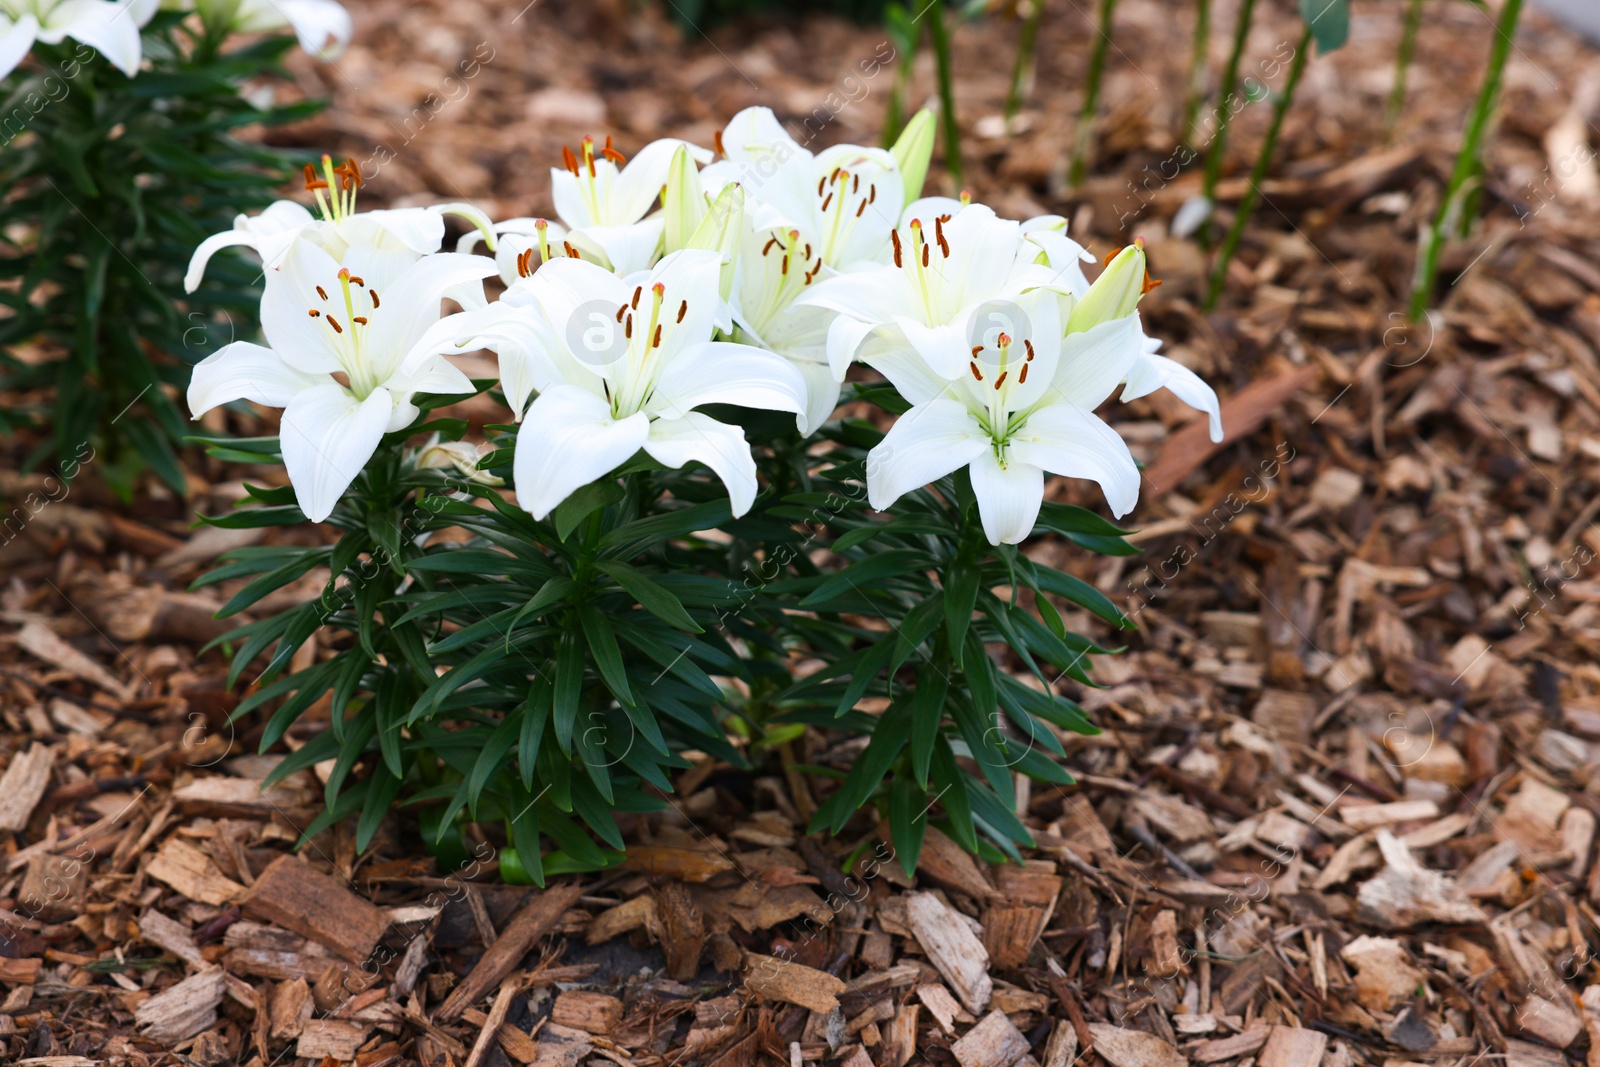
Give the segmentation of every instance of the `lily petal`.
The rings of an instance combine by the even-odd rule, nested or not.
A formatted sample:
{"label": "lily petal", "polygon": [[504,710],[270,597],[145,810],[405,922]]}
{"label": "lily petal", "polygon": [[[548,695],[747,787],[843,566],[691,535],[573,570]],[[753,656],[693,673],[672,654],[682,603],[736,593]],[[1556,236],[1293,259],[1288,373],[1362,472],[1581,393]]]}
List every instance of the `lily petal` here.
{"label": "lily petal", "polygon": [[990,439],[963,405],[953,399],[939,398],[911,409],[896,422],[882,441],[869,452],[867,466],[869,501],[874,509],[883,511],[903,495],[928,484],[964,466],[990,447]]}
{"label": "lily petal", "polygon": [[751,346],[727,342],[701,342],[682,351],[662,369],[648,407],[652,412],[667,418],[683,418],[694,407],[718,402],[751,408],[804,413],[807,399],[805,381],[791,363],[776,355]]}
{"label": "lily petal", "polygon": [[379,368],[378,381],[406,366],[410,352],[440,318],[442,299],[457,287],[476,285],[481,296],[481,280],[497,273],[496,265],[486,258],[455,253],[440,253],[422,257],[383,291],[381,309],[372,315],[366,342],[370,361]]}
{"label": "lily petal", "polygon": [[1111,427],[1087,410],[1066,403],[1047,406],[1033,413],[1011,439],[1008,454],[1012,462],[1033,465],[1057,475],[1093,480],[1100,485],[1115,516],[1120,517],[1131,511],[1137,502],[1140,485],[1139,470],[1124,441]]}
{"label": "lily petal", "polygon": [[324,377],[305,374],[288,365],[277,352],[260,345],[242,341],[230,343],[207,357],[194,367],[187,393],[187,401],[194,419],[220,405],[243,399],[269,407],[284,408],[299,391],[327,382]]}
{"label": "lily petal", "polygon": [[1069,334],[1061,341],[1059,362],[1048,392],[1048,402],[1064,402],[1086,410],[1092,410],[1104,402],[1128,375],[1142,355],[1139,321],[1136,314],[1102,323],[1088,330]]}
{"label": "lily petal", "polygon": [[115,66],[131,79],[138,73],[141,60],[141,42],[137,18],[125,10],[125,5],[105,0],[66,0],[49,11],[38,33],[38,40],[55,45],[65,37],[70,37],[99,51]]}
{"label": "lily petal", "polygon": [[727,489],[733,516],[738,517],[749,511],[758,490],[756,467],[749,447],[740,428],[719,422],[702,413],[691,412],[681,418],[658,420],[650,424],[649,437],[643,448],[654,458],[668,467],[678,468],[691,461],[701,462],[715,473]]}
{"label": "lily petal", "polygon": [[31,13],[24,13],[13,23],[0,14],[0,19],[7,23],[0,33],[0,80],[9,75],[29,53],[38,35],[39,24],[37,18]]}
{"label": "lily petal", "polygon": [[1220,403],[1214,390],[1193,371],[1172,359],[1147,352],[1134,364],[1120,398],[1124,403],[1139,398],[1165,387],[1191,408],[1208,413],[1208,427],[1210,439],[1214,442],[1221,442],[1224,436],[1220,412]]}
{"label": "lily petal", "polygon": [[802,436],[810,436],[829,419],[838,405],[842,384],[835,379],[828,363],[809,359],[794,359],[789,361],[800,374],[805,384],[807,398],[805,409],[797,415],[797,427]]}
{"label": "lily petal", "polygon": [[520,503],[539,521],[570,495],[625,462],[644,445],[650,430],[648,416],[639,412],[619,421],[612,418],[609,404],[578,386],[558,385],[541,394],[530,407],[519,434],[514,463],[514,480]]}
{"label": "lily petal", "polygon": [[387,389],[377,388],[362,402],[342,387],[330,382],[303,390],[293,397],[285,409],[280,428],[280,445],[285,465],[301,509],[312,522],[323,522],[379,446],[395,405]]}
{"label": "lily petal", "polygon": [[1024,540],[1033,529],[1042,505],[1044,472],[1041,468],[1015,459],[1002,469],[991,450],[986,450],[972,461],[969,472],[984,531],[991,544],[1016,544]]}
{"label": "lily petal", "polygon": [[894,320],[904,334],[907,341],[925,361],[934,373],[947,379],[954,379],[964,372],[971,357],[969,339],[964,324],[954,323],[928,327],[909,317],[899,316]]}
{"label": "lily petal", "polygon": [[850,365],[855,361],[862,346],[870,335],[880,328],[877,324],[858,320],[844,315],[835,317],[829,327],[827,339],[827,353],[830,372],[838,383],[843,381]]}

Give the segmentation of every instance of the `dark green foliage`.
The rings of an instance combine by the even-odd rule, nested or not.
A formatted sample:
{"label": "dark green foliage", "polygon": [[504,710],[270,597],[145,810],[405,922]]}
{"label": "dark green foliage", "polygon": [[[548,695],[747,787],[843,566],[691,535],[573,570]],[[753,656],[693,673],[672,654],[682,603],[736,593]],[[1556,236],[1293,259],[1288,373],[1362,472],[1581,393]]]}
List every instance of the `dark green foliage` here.
{"label": "dark green foliage", "polygon": [[[88,47],[69,40],[56,47],[36,46],[35,56],[0,84],[0,270],[0,299],[11,313],[0,319],[0,389],[53,391],[53,406],[0,412],[0,433],[25,424],[53,424],[52,438],[31,461],[75,455],[88,441],[106,458],[99,473],[124,494],[145,465],[180,491],[184,485],[173,447],[186,431],[187,414],[161,385],[186,386],[189,366],[252,328],[259,296],[260,266],[230,254],[213,260],[204,289],[182,303],[182,278],[193,250],[207,235],[230,227],[236,214],[261,209],[290,175],[295,161],[286,152],[238,140],[239,128],[292,122],[316,111],[313,103],[258,109],[240,94],[244,81],[273,73],[293,37],[269,38],[231,52],[174,14],[160,14],[143,32],[146,68],[131,81]],[[22,361],[16,349],[41,344],[47,361]]]}
{"label": "dark green foliage", "polygon": [[[330,518],[340,538],[325,547],[257,546],[232,551],[200,584],[247,579],[225,609],[235,612],[308,573],[332,575],[319,599],[246,624],[218,641],[235,647],[233,676],[251,687],[237,715],[269,709],[261,744],[275,746],[303,712],[327,695],[334,724],[281,764],[277,775],[337,758],[327,789],[328,812],[306,834],[354,817],[361,849],[396,803],[419,810],[425,839],[446,866],[462,860],[461,821],[500,823],[514,855],[505,877],[539,882],[556,872],[599,868],[618,861],[624,843],[613,813],[661,807],[687,749],[714,755],[741,769],[775,756],[808,729],[871,735],[848,767],[810,769],[839,783],[817,813],[812,828],[837,833],[865,806],[887,818],[901,862],[910,870],[930,822],[973,851],[1013,855],[1030,837],[1014,813],[1013,772],[1069,784],[1055,730],[1096,732],[1077,704],[1052,692],[1063,679],[1086,683],[1091,656],[1107,650],[1067,630],[1049,596],[1078,606],[1120,628],[1133,625],[1093,586],[985,540],[964,472],[905,497],[889,515],[869,510],[863,481],[867,452],[882,436],[870,424],[849,422],[825,429],[825,455],[797,440],[790,418],[718,409],[744,426],[769,486],[749,514],[732,520],[722,484],[700,467],[667,471],[641,456],[536,521],[487,484],[415,465],[402,448],[408,433],[392,434]],[[1102,550],[1127,550],[1119,529],[1082,508],[1047,503],[1037,533],[1083,539]],[[209,521],[223,526],[300,525],[291,490],[255,490],[247,507]],[[513,427],[495,427],[485,474],[509,477],[516,438]],[[214,456],[271,462],[275,440],[211,441]],[[317,630],[326,659],[284,676],[294,652]],[[792,664],[818,658],[832,666],[797,680]],[[441,419],[426,426],[456,436],[464,426]],[[888,709],[876,717],[858,708],[882,697]],[[900,406],[881,384],[869,394]]]}

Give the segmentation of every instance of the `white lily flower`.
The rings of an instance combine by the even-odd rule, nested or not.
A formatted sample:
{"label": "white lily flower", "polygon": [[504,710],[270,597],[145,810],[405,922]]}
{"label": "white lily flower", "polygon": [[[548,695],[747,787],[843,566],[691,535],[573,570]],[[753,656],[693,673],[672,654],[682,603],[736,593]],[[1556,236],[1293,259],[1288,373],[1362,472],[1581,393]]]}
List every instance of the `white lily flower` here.
{"label": "white lily flower", "polygon": [[157,0],[126,0],[120,3],[109,0],[0,0],[0,78],[7,76],[22,62],[36,42],[54,45],[69,37],[97,50],[129,78],[137,75],[142,57],[140,27],[154,15],[159,6]]}
{"label": "white lily flower", "polygon": [[471,381],[437,352],[442,299],[466,286],[476,286],[495,269],[485,258],[441,252],[404,265],[384,256],[371,259],[373,273],[357,275],[310,241],[298,241],[289,247],[278,270],[268,272],[261,310],[262,327],[268,346],[234,341],[195,366],[187,397],[194,418],[219,405],[242,399],[284,409],[280,432],[281,452],[300,507],[313,522],[323,521],[374,453],[384,434],[406,428],[419,412],[411,401],[416,392],[471,393]]}
{"label": "white lily flower", "polygon": [[567,239],[574,248],[567,254],[597,262],[622,275],[649,268],[662,242],[664,223],[659,215],[647,217],[666,183],[675,151],[684,146],[699,163],[709,161],[711,153],[680,139],[665,138],[645,145],[630,162],[607,141],[598,152],[591,137],[584,137],[578,155],[563,147],[564,167],[551,169],[552,192],[557,214],[568,230]]}
{"label": "white lily flower", "polygon": [[[1061,215],[1041,215],[1022,221],[1018,230],[1024,239],[1037,246],[1036,260],[1059,272],[1053,287],[1079,297],[1089,289],[1089,282],[1082,269],[1082,264],[1095,262],[1095,257],[1080,244],[1067,236],[1068,220]],[[924,197],[909,204],[902,213],[901,224],[905,225],[913,218],[925,219],[945,215],[953,217],[972,205],[970,195],[964,192],[959,199],[940,196]]]}
{"label": "white lily flower", "polygon": [[767,107],[750,107],[736,114],[717,139],[725,158],[701,170],[701,179],[712,194],[734,181],[745,188],[747,215],[756,230],[799,230],[825,268],[842,269],[863,262],[887,262],[891,231],[899,219],[906,186],[893,152],[849,144],[835,146],[815,155],[794,141]]}
{"label": "white lily flower", "polygon": [[[552,223],[542,218],[516,217],[493,224],[491,231],[496,241],[493,249],[500,277],[508,288],[530,275],[535,268],[533,256],[537,254],[540,264],[556,255],[552,246],[560,247],[567,242],[567,229],[558,223]],[[475,228],[458,238],[456,252],[470,253],[491,234]]]}
{"label": "white lily flower", "polygon": [[697,460],[712,470],[728,489],[733,515],[745,514],[757,494],[756,467],[741,430],[692,409],[718,403],[799,413],[804,405],[805,387],[798,373],[781,358],[748,345],[711,341],[720,303],[719,284],[723,256],[715,251],[688,249],[667,255],[650,271],[624,279],[580,258],[558,257],[546,263],[491,307],[452,318],[457,346],[489,348],[499,353],[503,389],[517,413],[531,393],[539,393],[521,421],[513,473],[520,502],[538,519],[543,519],[570,494],[621,465],[641,449],[669,468]]}
{"label": "white lily flower", "polygon": [[353,159],[335,168],[329,156],[323,156],[321,177],[309,163],[305,173],[307,190],[315,193],[322,219],[295,201],[276,201],[256,216],[237,215],[233,228],[207,237],[193,254],[184,279],[185,290],[192,293],[198,287],[210,258],[224,247],[247,246],[259,253],[268,272],[280,267],[290,249],[303,239],[319,247],[331,257],[361,274],[378,273],[373,261],[393,259],[399,267],[440,251],[445,236],[444,215],[455,215],[468,220],[494,249],[493,224],[481,210],[466,203],[448,203],[419,208],[355,211],[356,194],[362,181],[359,168]]}
{"label": "white lily flower", "polygon": [[268,33],[292,27],[303,50],[322,60],[337,59],[347,48],[354,33],[349,12],[335,0],[177,0],[179,9],[195,9],[213,32]]}
{"label": "white lily flower", "polygon": [[800,229],[746,230],[736,260],[736,282],[731,299],[736,341],[751,343],[780,355],[795,367],[806,383],[807,403],[796,418],[801,435],[809,435],[825,422],[836,407],[843,383],[834,376],[827,357],[828,333],[835,313],[828,309],[797,302],[822,271],[821,260],[814,258],[814,246],[804,239]]}
{"label": "white lily flower", "polygon": [[1092,411],[1110,395],[1139,354],[1137,313],[1064,336],[1054,295],[1040,290],[1022,299],[1018,334],[996,331],[971,349],[966,375],[947,381],[912,359],[877,364],[912,406],[868,455],[868,497],[875,510],[885,510],[902,495],[967,466],[986,536],[992,544],[1016,544],[1030,534],[1042,503],[1045,473],[1092,479],[1101,486],[1115,515],[1127,514],[1138,500],[1139,471],[1123,440]]}
{"label": "white lily flower", "polygon": [[840,381],[868,339],[878,335],[877,351],[908,349],[915,352],[937,376],[950,380],[962,374],[969,359],[971,323],[989,305],[1015,301],[1031,289],[1065,286],[1059,272],[1034,261],[1040,249],[1023,239],[1019,222],[998,219],[989,208],[973,204],[957,213],[910,219],[909,224],[892,232],[893,265],[871,265],[836,275],[817,284],[799,301],[839,312],[830,329],[827,351],[834,376]]}

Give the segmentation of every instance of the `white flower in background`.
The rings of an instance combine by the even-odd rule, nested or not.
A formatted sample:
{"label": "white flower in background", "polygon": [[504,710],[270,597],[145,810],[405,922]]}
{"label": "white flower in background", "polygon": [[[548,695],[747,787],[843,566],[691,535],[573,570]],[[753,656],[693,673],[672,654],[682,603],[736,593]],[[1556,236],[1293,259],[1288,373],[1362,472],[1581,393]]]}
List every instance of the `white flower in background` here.
{"label": "white flower in background", "polygon": [[888,150],[844,144],[814,154],[794,141],[767,107],[753,107],[737,113],[717,138],[725,159],[707,166],[700,175],[710,193],[733,181],[745,188],[747,215],[756,231],[799,231],[823,266],[838,269],[860,262],[887,261],[890,248],[889,234],[898,222],[906,190],[895,155]]}
{"label": "white flower in background", "polygon": [[100,52],[130,79],[138,73],[142,55],[139,29],[158,11],[160,0],[0,0],[0,78],[7,76],[22,62],[37,41],[54,46],[69,37]]}
{"label": "white flower in background", "polygon": [[269,346],[234,341],[195,366],[187,398],[194,418],[219,405],[242,399],[284,409],[280,431],[281,452],[300,507],[311,521],[323,521],[374,453],[384,434],[406,428],[419,412],[410,400],[417,393],[471,393],[471,381],[436,351],[442,299],[464,287],[478,286],[495,268],[483,257],[441,253],[403,264],[390,257],[369,257],[374,273],[358,275],[309,240],[289,246],[277,271],[268,271],[261,311],[262,329]]}
{"label": "white flower in background", "polygon": [[337,167],[324,155],[320,175],[310,163],[305,170],[306,189],[314,193],[322,218],[295,201],[277,201],[255,216],[237,215],[233,228],[207,237],[193,254],[184,279],[185,290],[192,293],[198,287],[210,258],[226,246],[249,246],[259,254],[267,271],[278,268],[291,248],[304,239],[359,274],[378,273],[377,260],[393,260],[395,266],[402,266],[439,251],[445,238],[444,214],[462,216],[483,234],[491,249],[495,247],[491,221],[480,209],[464,203],[449,203],[427,207],[356,212],[355,201],[362,180],[359,167],[353,159]]}
{"label": "white flower in background", "polygon": [[734,516],[748,512],[757,492],[756,468],[743,432],[693,409],[708,403],[799,413],[804,404],[804,384],[792,366],[773,354],[743,344],[711,341],[720,303],[719,284],[723,256],[715,251],[688,249],[667,255],[650,271],[624,279],[580,258],[558,257],[546,263],[492,307],[451,318],[458,346],[491,348],[500,354],[502,385],[515,412],[535,390],[539,394],[522,417],[513,473],[519,500],[538,519],[542,519],[573,492],[610,472],[641,450],[673,469],[695,460],[709,467],[727,487]]}
{"label": "white flower in background", "polygon": [[710,152],[678,139],[660,139],[644,146],[630,162],[612,146],[609,136],[603,149],[597,150],[591,137],[584,137],[578,155],[563,147],[564,167],[551,169],[553,199],[558,217],[567,228],[565,251],[569,257],[589,259],[622,275],[649,268],[662,242],[664,223],[659,215],[647,217],[666,183],[674,154],[682,146],[702,164],[711,158]]}
{"label": "white flower in background", "polygon": [[452,468],[469,480],[479,484],[495,487],[504,486],[504,480],[479,469],[480,452],[478,448],[469,442],[460,440],[443,441],[440,434],[435,433],[416,455],[417,467],[428,469],[439,469]]}
{"label": "white flower in background", "polygon": [[938,376],[951,380],[963,373],[970,356],[969,323],[987,304],[1015,300],[1031,289],[1065,285],[1059,272],[1034,261],[1040,249],[1023,239],[1019,222],[998,219],[990,209],[975,204],[957,213],[911,218],[907,225],[891,232],[893,265],[871,265],[842,273],[816,284],[800,301],[839,312],[830,329],[828,355],[834,376],[840,380],[870,337],[878,340],[872,349],[881,353],[911,350]]}
{"label": "white flower in background", "polygon": [[346,9],[335,0],[177,0],[178,9],[197,11],[213,33],[268,33],[287,28],[293,29],[303,50],[323,60],[337,59],[349,45],[353,32],[351,17]]}

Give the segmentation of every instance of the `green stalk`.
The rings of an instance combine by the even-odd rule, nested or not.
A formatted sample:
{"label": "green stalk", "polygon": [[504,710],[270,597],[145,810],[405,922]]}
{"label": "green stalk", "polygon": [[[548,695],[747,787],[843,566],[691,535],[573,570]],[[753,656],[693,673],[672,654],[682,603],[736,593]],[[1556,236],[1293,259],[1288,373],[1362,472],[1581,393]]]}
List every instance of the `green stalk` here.
{"label": "green stalk", "polygon": [[[1203,178],[1202,195],[1210,203],[1215,204],[1215,194],[1225,155],[1230,121],[1233,113],[1231,102],[1238,89],[1238,70],[1247,41],[1256,0],[1241,0],[1232,46],[1224,71],[1221,87],[1221,104],[1218,115],[1217,126],[1210,143]],[[1211,224],[1209,218],[1200,231],[1202,241],[1209,242]]]}
{"label": "green stalk", "polygon": [[1454,213],[1459,209],[1469,182],[1478,167],[1483,139],[1498,98],[1504,68],[1519,18],[1522,0],[1506,0],[1497,25],[1485,78],[1467,125],[1461,151],[1457,158],[1450,180],[1431,226],[1424,230],[1409,312],[1411,320],[1418,320],[1425,314],[1430,302],[1446,232]]}
{"label": "green stalk", "polygon": [[1116,0],[1100,0],[1097,22],[1098,35],[1091,53],[1086,79],[1084,100],[1077,127],[1073,159],[1069,174],[1069,181],[1073,188],[1081,184],[1086,174],[1088,156],[1093,143],[1093,124],[1097,112],[1102,76],[1113,27],[1113,18]]}
{"label": "green stalk", "polygon": [[902,3],[888,3],[884,10],[884,27],[896,50],[897,61],[887,103],[882,142],[883,147],[890,149],[898,138],[906,121],[905,99],[910,87],[914,62],[921,33]]}
{"label": "green stalk", "polygon": [[1186,145],[1192,144],[1196,134],[1196,126],[1200,107],[1206,95],[1211,0],[1196,0],[1195,22],[1193,39],[1189,93],[1185,108],[1182,143]]}
{"label": "green stalk", "polygon": [[959,135],[959,124],[956,112],[953,88],[953,76],[949,32],[945,23],[942,3],[934,0],[934,8],[930,12],[929,31],[935,54],[938,84],[941,103],[941,117],[947,169],[958,190],[963,183]]}
{"label": "green stalk", "polygon": [[1282,90],[1275,98],[1272,120],[1251,172],[1248,187],[1217,256],[1205,304],[1208,310],[1215,306],[1226,280],[1227,270],[1260,197],[1260,187],[1269,169],[1284,120],[1303,72],[1312,43],[1312,34],[1308,26],[1301,38]]}
{"label": "green stalk", "polygon": [[1392,133],[1397,123],[1405,101],[1408,71],[1413,59],[1423,11],[1423,0],[1407,0],[1401,39],[1398,48],[1392,89],[1386,105],[1385,127],[1387,132]]}
{"label": "green stalk", "polygon": [[[1023,84],[1032,61],[1044,7],[1044,0],[1030,0],[1031,8],[1022,22],[1010,88],[1004,110],[1005,128],[1010,129],[1011,122],[1020,109],[1023,95]],[[1204,4],[1210,0],[1200,0]]]}

